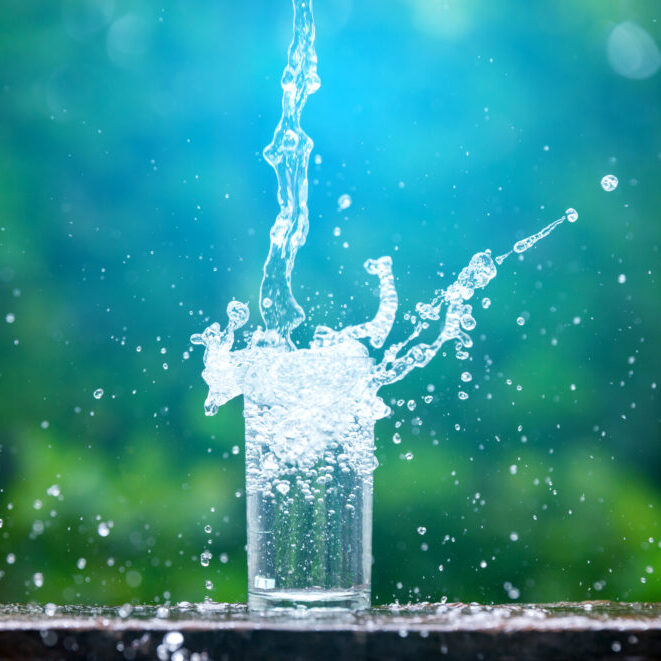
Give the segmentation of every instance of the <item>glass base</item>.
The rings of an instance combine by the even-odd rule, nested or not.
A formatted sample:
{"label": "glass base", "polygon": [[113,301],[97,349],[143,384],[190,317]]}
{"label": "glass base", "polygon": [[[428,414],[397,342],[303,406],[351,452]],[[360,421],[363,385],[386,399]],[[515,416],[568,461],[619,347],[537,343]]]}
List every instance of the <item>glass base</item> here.
{"label": "glass base", "polygon": [[359,588],[327,590],[314,588],[297,590],[292,589],[272,590],[261,590],[255,589],[249,590],[248,601],[248,609],[253,612],[259,612],[267,614],[290,613],[312,613],[316,614],[359,611],[370,609],[370,590],[366,587],[357,587]]}

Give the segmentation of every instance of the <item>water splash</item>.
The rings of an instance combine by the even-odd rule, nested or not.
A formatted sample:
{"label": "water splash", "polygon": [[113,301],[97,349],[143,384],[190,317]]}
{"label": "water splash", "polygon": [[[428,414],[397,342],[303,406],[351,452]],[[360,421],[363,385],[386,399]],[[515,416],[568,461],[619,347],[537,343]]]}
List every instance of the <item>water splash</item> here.
{"label": "water splash", "polygon": [[[527,251],[566,221],[574,223],[579,217],[574,208],[536,233],[515,243],[510,251],[493,259],[490,249],[475,254],[450,286],[438,292],[430,302],[418,302],[409,318],[414,327],[406,339],[385,349],[381,362],[376,365],[363,341],[375,349],[383,347],[394,323],[399,303],[389,256],[366,260],[364,269],[379,280],[379,307],[372,320],[337,330],[323,324],[316,327],[309,348],[296,349],[290,339],[291,332],[305,320],[305,313],[292,294],[291,274],[298,249],[304,244],[308,230],[308,165],[313,143],[301,128],[301,114],[307,98],[320,87],[314,46],[315,30],[311,0],[294,0],[294,33],[282,79],[282,116],[264,155],[277,174],[280,211],[270,231],[270,247],[261,284],[260,307],[264,325],[248,335],[247,347],[233,351],[236,331],[246,325],[250,317],[247,304],[232,300],[227,307],[228,324],[224,329],[216,322],[190,340],[205,347],[203,377],[210,387],[204,411],[211,416],[228,400],[243,394],[246,423],[246,444],[247,472],[247,491],[287,496],[292,484],[287,476],[289,467],[307,470],[315,476],[320,461],[360,474],[373,471],[373,422],[390,412],[377,393],[380,388],[400,380],[414,369],[426,366],[447,342],[455,342],[456,357],[465,360],[472,345],[470,333],[476,326],[471,300],[477,290],[485,288],[509,255]],[[436,335],[429,343],[418,340],[434,326]],[[338,202],[340,208],[348,208],[351,198]],[[491,302],[485,297],[480,304],[486,309]],[[309,487],[299,482],[295,486],[304,491]]]}

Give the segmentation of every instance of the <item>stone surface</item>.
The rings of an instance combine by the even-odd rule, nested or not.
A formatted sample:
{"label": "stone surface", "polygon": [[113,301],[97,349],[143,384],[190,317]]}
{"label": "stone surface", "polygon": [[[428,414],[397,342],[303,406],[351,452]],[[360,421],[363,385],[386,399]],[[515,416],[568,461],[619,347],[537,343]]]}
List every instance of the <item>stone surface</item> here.
{"label": "stone surface", "polygon": [[244,605],[220,604],[180,604],[170,607],[142,606],[107,608],[8,605],[0,607],[0,659],[157,659],[188,660],[280,659],[363,660],[414,659],[661,659],[661,604],[638,604],[603,602],[486,606],[474,604],[425,604],[380,607],[363,614],[327,616],[306,614],[282,616],[258,616],[247,613]]}

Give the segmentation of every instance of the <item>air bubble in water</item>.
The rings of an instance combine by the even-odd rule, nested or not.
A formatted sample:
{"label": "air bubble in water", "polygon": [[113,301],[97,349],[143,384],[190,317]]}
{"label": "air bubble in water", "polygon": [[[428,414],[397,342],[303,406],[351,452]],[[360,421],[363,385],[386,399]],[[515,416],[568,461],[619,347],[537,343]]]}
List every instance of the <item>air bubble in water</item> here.
{"label": "air bubble in water", "polygon": [[5,319],[6,323],[10,324],[14,323],[15,319],[15,315],[12,313],[7,313],[7,316],[6,314]]}
{"label": "air bubble in water", "polygon": [[481,302],[482,307],[483,309],[487,309],[490,307],[491,303],[491,299],[487,297],[484,297]]}
{"label": "air bubble in water", "polygon": [[465,392],[463,391],[459,391],[458,395],[459,399],[464,400],[468,399],[469,395]]}
{"label": "air bubble in water", "polygon": [[208,579],[205,583],[205,588],[208,590],[212,590],[214,586],[213,582],[209,580]]}
{"label": "air bubble in water", "polygon": [[345,210],[349,208],[352,204],[352,200],[351,196],[347,194],[342,194],[338,199],[338,206],[339,210]]}
{"label": "air bubble in water", "polygon": [[95,399],[99,400],[103,397],[104,393],[104,391],[102,388],[98,388],[94,390],[93,395]]}
{"label": "air bubble in water", "polygon": [[204,526],[204,529],[205,533],[210,534],[212,531],[212,526],[208,524]]}
{"label": "air bubble in water", "polygon": [[426,534],[427,530],[426,527],[422,526],[420,526],[417,528],[417,532],[419,535],[423,535]]}
{"label": "air bubble in water", "polygon": [[100,537],[107,537],[110,533],[110,526],[108,523],[102,522],[98,524],[97,531]]}
{"label": "air bubble in water", "polygon": [[290,485],[286,482],[280,482],[276,487],[277,491],[283,495],[287,495],[287,494],[290,490]]}
{"label": "air bubble in water", "polygon": [[619,183],[618,179],[615,175],[609,174],[604,176],[601,180],[601,186],[603,190],[607,192],[611,192],[616,189]]}
{"label": "air bubble in water", "polygon": [[523,326],[525,323],[525,318],[521,316],[520,316],[516,319],[516,323],[520,326]]}
{"label": "air bubble in water", "polygon": [[568,221],[568,222],[573,223],[577,221],[579,216],[578,212],[573,208],[569,208],[565,211],[565,215]]}
{"label": "air bubble in water", "polygon": [[619,274],[617,280],[618,283],[621,284],[625,284],[626,282],[626,275],[624,274]]}
{"label": "air bubble in water", "polygon": [[201,566],[206,567],[208,567],[210,563],[212,556],[211,552],[207,550],[205,550],[201,553],[200,558],[200,562]]}
{"label": "air bubble in water", "polygon": [[472,380],[472,376],[471,373],[466,371],[461,374],[461,380],[466,383],[471,381]]}
{"label": "air bubble in water", "polygon": [[34,584],[37,588],[41,588],[43,586],[44,582],[44,577],[42,573],[38,572],[33,575],[32,579]]}

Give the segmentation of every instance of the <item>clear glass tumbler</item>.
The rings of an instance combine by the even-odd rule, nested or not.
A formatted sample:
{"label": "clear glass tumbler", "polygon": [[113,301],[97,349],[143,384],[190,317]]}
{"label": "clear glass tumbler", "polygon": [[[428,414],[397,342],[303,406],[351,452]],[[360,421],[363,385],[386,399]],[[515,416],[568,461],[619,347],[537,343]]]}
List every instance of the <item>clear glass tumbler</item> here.
{"label": "clear glass tumbler", "polygon": [[376,465],[374,450],[374,396],[367,387],[374,362],[366,356],[343,356],[340,362],[335,351],[300,350],[269,361],[263,361],[247,375],[244,404],[245,418],[248,561],[248,607],[254,611],[275,611],[288,609],[359,610],[369,608],[370,598],[373,471]]}

